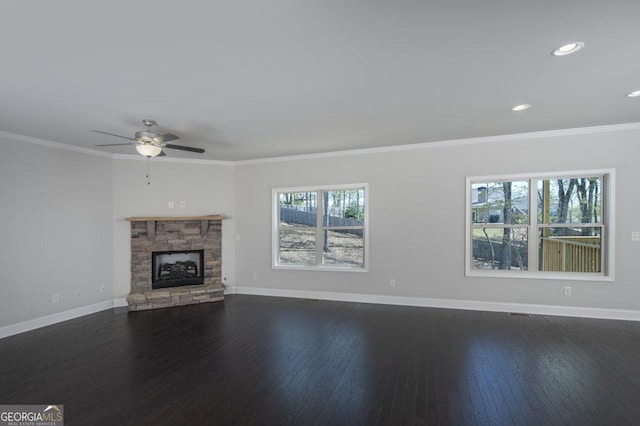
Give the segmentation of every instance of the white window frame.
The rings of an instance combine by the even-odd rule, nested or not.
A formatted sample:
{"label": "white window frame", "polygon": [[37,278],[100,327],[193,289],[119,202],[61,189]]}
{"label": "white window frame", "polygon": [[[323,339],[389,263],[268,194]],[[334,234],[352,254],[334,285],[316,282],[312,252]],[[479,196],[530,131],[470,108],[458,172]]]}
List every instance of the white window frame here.
{"label": "white window frame", "polygon": [[[465,276],[474,277],[530,278],[537,279],[592,281],[615,281],[615,169],[598,169],[594,170],[584,170],[553,172],[466,177],[466,190],[465,237]],[[471,188],[473,183],[482,182],[537,181],[546,179],[588,177],[590,176],[602,176],[602,209],[601,230],[602,248],[602,271],[598,273],[549,271],[538,271],[538,232],[543,226],[538,227],[537,218],[537,200],[536,185],[529,184],[529,223],[516,226],[526,227],[528,231],[528,265],[536,265],[535,269],[522,271],[518,270],[496,270],[472,269],[472,201]]]}
{"label": "white window frame", "polygon": [[[362,272],[368,272],[369,258],[369,218],[369,185],[366,183],[356,183],[354,184],[347,184],[297,187],[276,188],[272,189],[272,269],[279,269],[294,270],[325,271]],[[363,227],[340,227],[340,229],[363,228],[363,238],[364,254],[362,267],[343,265],[328,265],[322,264],[322,256],[316,254],[316,265],[311,265],[283,264],[279,263],[279,229],[280,219],[279,194],[290,192],[313,192],[354,189],[364,188],[364,223]],[[322,250],[322,244],[324,236],[322,222],[322,197],[317,198],[317,213],[318,217],[316,230],[317,252]]]}

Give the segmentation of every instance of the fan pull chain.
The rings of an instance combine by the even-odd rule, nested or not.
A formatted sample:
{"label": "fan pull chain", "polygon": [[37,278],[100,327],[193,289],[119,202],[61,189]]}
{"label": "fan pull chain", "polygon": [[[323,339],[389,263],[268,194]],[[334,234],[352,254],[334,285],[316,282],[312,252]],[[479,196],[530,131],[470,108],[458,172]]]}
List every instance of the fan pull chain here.
{"label": "fan pull chain", "polygon": [[147,185],[150,185],[150,181],[149,177],[150,173],[150,158],[148,155],[146,158],[146,173],[145,177],[147,178]]}

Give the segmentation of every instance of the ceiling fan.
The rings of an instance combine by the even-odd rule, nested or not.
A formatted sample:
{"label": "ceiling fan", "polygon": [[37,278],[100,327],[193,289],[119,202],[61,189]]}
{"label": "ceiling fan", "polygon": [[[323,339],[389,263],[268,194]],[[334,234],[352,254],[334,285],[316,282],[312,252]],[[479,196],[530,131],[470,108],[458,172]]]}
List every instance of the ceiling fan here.
{"label": "ceiling fan", "polygon": [[94,132],[116,137],[127,139],[134,142],[109,144],[100,144],[94,146],[113,146],[134,144],[138,153],[146,157],[166,156],[162,148],[174,149],[198,153],[205,153],[204,149],[185,146],[166,143],[180,138],[172,133],[161,134],[151,130],[151,127],[157,125],[156,121],[148,119],[143,119],[142,123],[147,126],[147,130],[139,131],[135,133],[134,138],[119,135],[97,130],[91,130]]}

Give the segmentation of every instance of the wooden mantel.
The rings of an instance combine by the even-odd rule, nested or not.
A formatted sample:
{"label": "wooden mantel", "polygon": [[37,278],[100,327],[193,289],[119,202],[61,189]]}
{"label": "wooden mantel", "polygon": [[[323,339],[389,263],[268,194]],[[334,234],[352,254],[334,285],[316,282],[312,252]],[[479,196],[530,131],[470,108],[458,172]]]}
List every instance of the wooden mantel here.
{"label": "wooden mantel", "polygon": [[203,216],[184,216],[150,217],[130,217],[126,218],[127,221],[134,222],[162,221],[198,221],[209,220],[218,221],[228,219],[230,218],[228,216],[220,215],[205,215]]}
{"label": "wooden mantel", "polygon": [[155,238],[156,222],[161,221],[200,221],[201,225],[200,232],[203,239],[206,236],[208,231],[209,221],[221,221],[229,218],[228,216],[220,215],[206,215],[202,216],[173,216],[162,217],[164,216],[156,217],[129,217],[125,219],[130,222],[146,222],[148,234],[150,238]]}

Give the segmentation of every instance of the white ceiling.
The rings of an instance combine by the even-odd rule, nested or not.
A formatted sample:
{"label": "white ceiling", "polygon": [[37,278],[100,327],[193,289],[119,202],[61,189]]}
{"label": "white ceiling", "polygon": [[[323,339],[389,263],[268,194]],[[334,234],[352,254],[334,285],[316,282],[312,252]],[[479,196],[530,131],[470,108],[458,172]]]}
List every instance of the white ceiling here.
{"label": "white ceiling", "polygon": [[[419,143],[466,138],[636,122],[640,121],[640,98],[627,98],[626,93],[640,89],[640,0],[429,0],[211,0],[154,1],[148,0],[3,0],[0,4],[0,131],[85,147],[126,141],[90,132],[94,129],[129,136],[143,128],[142,118],[156,119],[162,130],[182,136],[175,143],[205,148],[205,155],[167,149],[171,157],[237,160]],[[550,52],[561,44],[582,40],[586,48],[572,56],[554,57]],[[134,154],[133,146],[99,148],[110,153]],[[520,103],[533,104],[528,111],[516,113],[509,108]]]}

